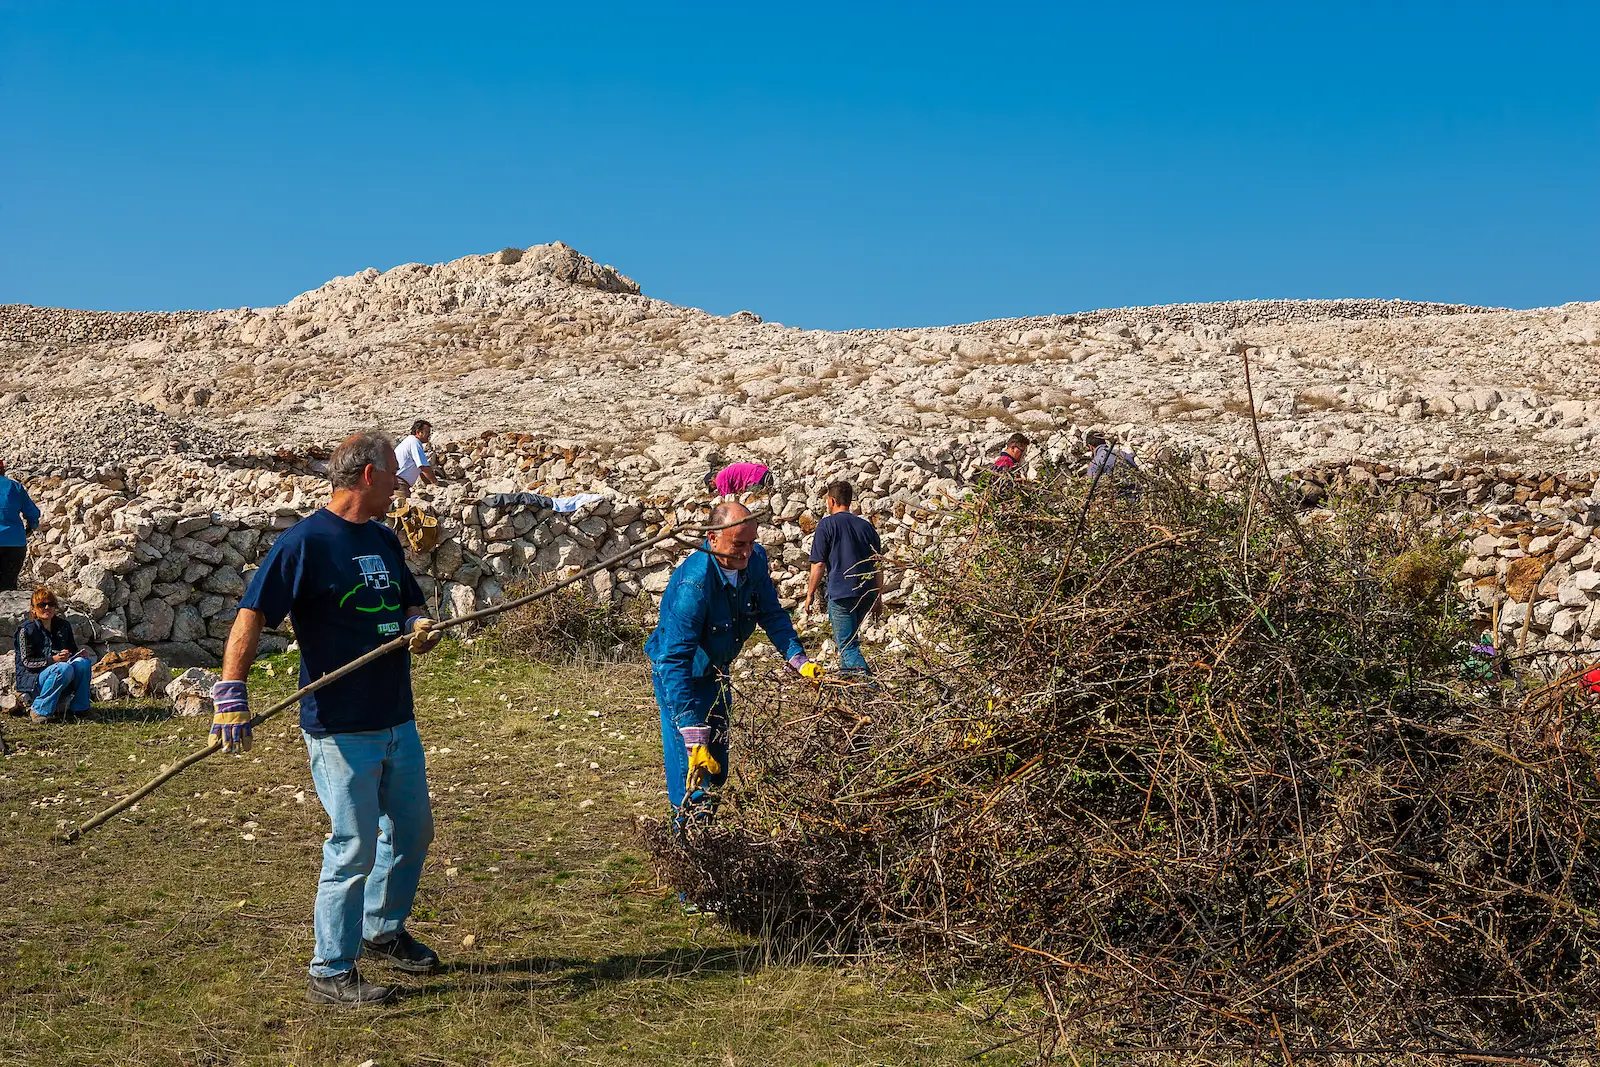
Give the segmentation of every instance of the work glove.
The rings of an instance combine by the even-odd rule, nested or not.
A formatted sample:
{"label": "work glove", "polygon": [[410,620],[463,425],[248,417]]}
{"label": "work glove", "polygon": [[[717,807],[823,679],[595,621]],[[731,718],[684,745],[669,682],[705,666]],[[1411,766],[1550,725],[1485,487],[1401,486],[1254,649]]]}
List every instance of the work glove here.
{"label": "work glove", "polygon": [[720,773],[721,765],[710,752],[708,745],[711,735],[711,728],[707,726],[680,727],[688,759],[688,769],[685,792],[692,794],[697,790],[703,788],[708,779]]}
{"label": "work glove", "polygon": [[787,661],[789,667],[803,677],[816,683],[820,684],[824,673],[822,666],[810,660],[803,652],[791,658]]}
{"label": "work glove", "polygon": [[413,616],[409,621],[410,638],[408,647],[411,654],[420,655],[428,653],[438,644],[442,637],[442,631],[435,628],[435,623],[423,616]]}
{"label": "work glove", "polygon": [[214,714],[210,734],[220,737],[220,742],[228,753],[237,753],[250,750],[253,744],[246,682],[241,680],[221,680],[214,684],[212,692]]}

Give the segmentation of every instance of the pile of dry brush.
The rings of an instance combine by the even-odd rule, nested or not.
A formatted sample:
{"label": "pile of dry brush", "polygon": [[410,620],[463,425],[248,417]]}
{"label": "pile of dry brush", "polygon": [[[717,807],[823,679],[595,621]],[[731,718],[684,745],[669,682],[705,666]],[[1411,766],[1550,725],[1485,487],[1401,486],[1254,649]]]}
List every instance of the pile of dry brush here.
{"label": "pile of dry brush", "polygon": [[1156,471],[1117,487],[1065,476],[972,498],[922,567],[917,648],[867,686],[828,686],[815,693],[790,680],[745,688],[736,709],[735,769],[718,824],[676,843],[662,830],[649,839],[663,877],[694,900],[717,900],[738,928],[857,952],[892,950],[933,970],[1032,984],[1047,1010],[1050,1037],[1128,1046],[1536,1048],[1589,1041],[1600,973],[1600,807],[1595,716],[1571,683],[1525,692],[1513,682],[1463,681],[1461,656],[1476,631],[1452,592],[1452,537],[1366,501],[1294,517],[1260,481],[1209,490],[1180,473]]}

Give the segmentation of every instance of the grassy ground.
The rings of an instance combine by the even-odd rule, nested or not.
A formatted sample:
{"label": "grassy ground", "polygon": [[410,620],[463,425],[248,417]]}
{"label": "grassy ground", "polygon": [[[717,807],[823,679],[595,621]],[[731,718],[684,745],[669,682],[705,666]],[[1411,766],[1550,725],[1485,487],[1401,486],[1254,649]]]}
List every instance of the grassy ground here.
{"label": "grassy ground", "polygon": [[[12,718],[3,724],[13,750],[0,764],[0,1064],[533,1064],[546,1063],[865,1064],[1010,1062],[1021,1045],[981,1054],[1014,1033],[983,1019],[999,995],[935,992],[906,977],[780,959],[703,918],[685,917],[656,882],[631,838],[634,818],[664,808],[656,714],[644,668],[554,669],[494,658],[447,643],[417,667],[418,716],[429,762],[438,828],[411,927],[445,957],[444,973],[419,980],[372,966],[372,978],[400,980],[409,994],[391,1007],[351,1011],[305,1004],[305,969],[312,947],[311,908],[325,827],[292,714],[265,726],[249,756],[211,758],[74,847],[53,843],[50,835],[105,806],[202,741],[208,723],[129,704],[45,728]],[[252,686],[257,708],[293,689],[293,656],[259,664]]]}

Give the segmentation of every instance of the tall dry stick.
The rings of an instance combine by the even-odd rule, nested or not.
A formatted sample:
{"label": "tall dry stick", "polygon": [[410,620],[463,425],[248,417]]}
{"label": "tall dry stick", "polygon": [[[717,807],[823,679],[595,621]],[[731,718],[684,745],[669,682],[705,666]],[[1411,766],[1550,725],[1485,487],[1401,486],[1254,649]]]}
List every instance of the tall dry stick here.
{"label": "tall dry stick", "polygon": [[1272,477],[1260,430],[1254,397],[1248,352],[1248,345],[1241,343],[1239,347],[1242,363],[1251,427],[1261,465],[1261,474],[1269,496],[1280,518],[1288,527],[1306,554],[1308,561],[1315,565],[1315,560],[1311,559],[1311,546],[1295,515],[1290,511],[1278,492]]}

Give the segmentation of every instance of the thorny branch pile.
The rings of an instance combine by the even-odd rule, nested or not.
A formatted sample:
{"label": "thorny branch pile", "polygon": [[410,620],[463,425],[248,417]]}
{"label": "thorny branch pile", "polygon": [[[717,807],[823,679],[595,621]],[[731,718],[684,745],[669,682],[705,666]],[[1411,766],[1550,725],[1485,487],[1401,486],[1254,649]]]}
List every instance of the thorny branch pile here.
{"label": "thorny branch pile", "polygon": [[1086,481],[1066,475],[971,499],[924,570],[919,646],[870,687],[831,687],[814,696],[778,680],[745,689],[735,714],[736,772],[719,824],[676,846],[661,832],[650,843],[664,877],[692,899],[718,901],[736,928],[861,952],[893,949],[937,973],[968,973],[1038,988],[1050,1035],[1146,1045],[1170,1042],[1439,1045],[1547,1046],[1593,1025],[1600,929],[1600,798],[1595,717],[1572,682],[1543,686],[1463,676],[1462,649],[1476,630],[1451,590],[1453,537],[1370,499],[1295,518],[1259,480],[1216,491],[1163,470],[1090,496]]}

